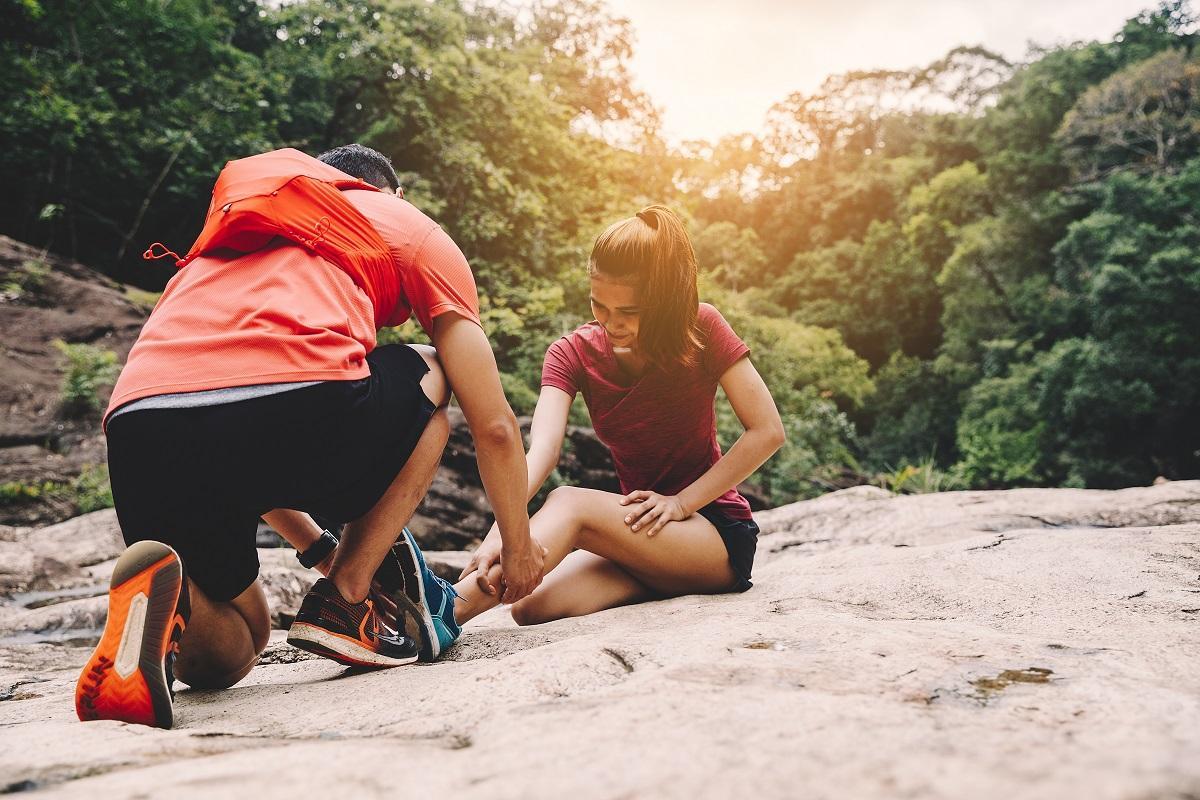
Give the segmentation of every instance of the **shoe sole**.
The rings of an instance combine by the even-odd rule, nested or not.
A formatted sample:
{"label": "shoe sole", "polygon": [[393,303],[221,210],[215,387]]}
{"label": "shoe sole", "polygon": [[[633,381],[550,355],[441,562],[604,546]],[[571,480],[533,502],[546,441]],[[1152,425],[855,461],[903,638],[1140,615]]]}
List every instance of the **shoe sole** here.
{"label": "shoe sole", "polygon": [[75,697],[77,715],[81,721],[114,720],[170,729],[173,723],[173,702],[164,664],[166,654],[182,633],[184,623],[177,613],[183,578],[182,563],[173,548],[159,542],[143,541],[130,546],[116,563],[110,583],[107,621],[100,641],[80,674]]}
{"label": "shoe sole", "polygon": [[348,666],[376,668],[407,665],[418,660],[418,655],[402,659],[383,655],[363,646],[358,640],[332,632],[318,626],[302,622],[294,622],[289,630],[287,641],[292,646],[330,659]]}
{"label": "shoe sole", "polygon": [[402,546],[405,561],[409,562],[406,566],[411,565],[411,570],[405,570],[417,576],[418,599],[414,609],[423,629],[422,641],[428,641],[431,654],[427,660],[432,661],[437,659],[441,651],[441,640],[433,618],[429,612],[429,605],[425,589],[424,572],[422,560],[416,555],[416,545],[406,528],[401,535],[402,543],[397,541],[397,546]]}

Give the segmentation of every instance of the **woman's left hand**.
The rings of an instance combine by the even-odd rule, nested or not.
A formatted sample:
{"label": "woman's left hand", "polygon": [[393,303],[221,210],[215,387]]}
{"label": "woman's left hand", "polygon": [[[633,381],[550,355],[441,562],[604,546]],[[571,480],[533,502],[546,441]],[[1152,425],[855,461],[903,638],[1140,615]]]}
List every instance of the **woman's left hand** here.
{"label": "woman's left hand", "polygon": [[636,490],[621,498],[620,505],[637,504],[623,520],[634,531],[645,530],[647,537],[654,537],[668,522],[686,519],[690,514],[676,496],[666,496],[650,491]]}

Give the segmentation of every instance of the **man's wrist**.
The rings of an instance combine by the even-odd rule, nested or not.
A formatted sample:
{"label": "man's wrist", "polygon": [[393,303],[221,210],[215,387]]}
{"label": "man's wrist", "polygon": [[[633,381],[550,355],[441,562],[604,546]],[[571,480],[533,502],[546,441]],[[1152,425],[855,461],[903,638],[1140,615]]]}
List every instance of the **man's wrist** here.
{"label": "man's wrist", "polygon": [[531,549],[531,537],[527,530],[523,535],[516,535],[510,534],[506,536],[501,532],[501,547],[502,551],[512,554],[522,553]]}
{"label": "man's wrist", "polygon": [[325,530],[318,539],[303,552],[297,552],[297,558],[301,565],[310,569],[315,567],[328,558],[336,549],[339,543],[337,538],[330,531]]}

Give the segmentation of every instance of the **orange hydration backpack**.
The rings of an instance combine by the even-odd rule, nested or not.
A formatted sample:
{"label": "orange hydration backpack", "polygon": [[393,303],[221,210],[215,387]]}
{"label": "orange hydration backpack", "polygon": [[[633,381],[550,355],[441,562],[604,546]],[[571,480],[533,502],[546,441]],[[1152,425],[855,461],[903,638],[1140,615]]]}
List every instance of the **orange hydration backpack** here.
{"label": "orange hydration backpack", "polygon": [[[246,254],[262,248],[278,236],[302,246],[343,270],[366,294],[373,305],[376,329],[391,315],[399,298],[399,280],[390,250],[371,223],[343,197],[342,189],[381,190],[295,149],[287,148],[228,162],[217,179],[204,228],[186,256],[175,263],[181,269],[197,257],[223,250]],[[153,245],[144,255],[149,258],[155,257]]]}

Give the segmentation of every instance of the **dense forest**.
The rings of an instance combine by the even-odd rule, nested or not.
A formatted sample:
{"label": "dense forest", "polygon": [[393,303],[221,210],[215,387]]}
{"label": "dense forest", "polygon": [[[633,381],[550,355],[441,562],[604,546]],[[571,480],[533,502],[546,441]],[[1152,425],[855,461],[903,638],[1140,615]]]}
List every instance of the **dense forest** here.
{"label": "dense forest", "polygon": [[[778,503],[869,479],[899,490],[1026,486],[1113,487],[1200,475],[1200,64],[1190,7],[1172,0],[1131,19],[1109,40],[1032,50],[1020,64],[973,45],[909,71],[865,71],[831,76],[817,92],[780,98],[760,132],[674,146],[664,141],[655,108],[630,73],[633,31],[594,0],[545,1],[526,13],[454,0],[335,0],[279,4],[244,0],[2,0],[0,69],[7,77],[0,93],[0,233],[74,257],[142,289],[161,289],[172,269],[142,262],[141,251],[155,239],[183,252],[198,232],[215,176],[225,161],[284,145],[312,152],[356,140],[392,157],[411,201],[448,229],[475,269],[488,330],[515,410],[531,411],[548,342],[589,318],[584,267],[591,241],[606,224],[652,201],[671,204],[688,218],[702,272],[702,298],[716,304],[748,343],[786,421],[790,441],[755,477]],[[727,445],[739,428],[723,403],[720,424]],[[408,327],[387,334],[392,341],[419,337]]]}

